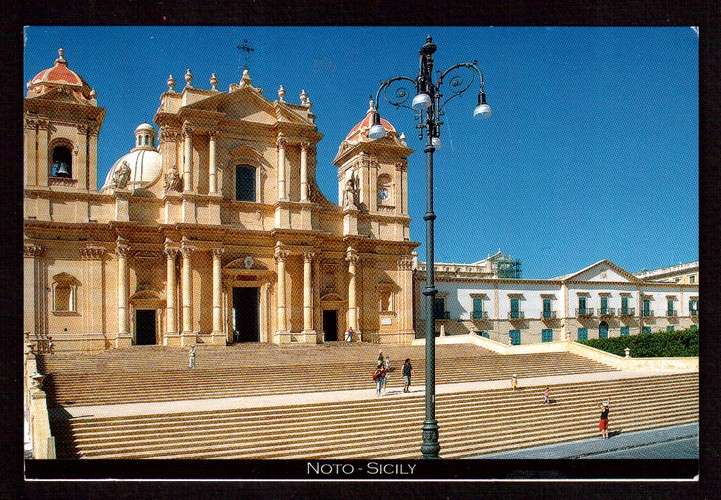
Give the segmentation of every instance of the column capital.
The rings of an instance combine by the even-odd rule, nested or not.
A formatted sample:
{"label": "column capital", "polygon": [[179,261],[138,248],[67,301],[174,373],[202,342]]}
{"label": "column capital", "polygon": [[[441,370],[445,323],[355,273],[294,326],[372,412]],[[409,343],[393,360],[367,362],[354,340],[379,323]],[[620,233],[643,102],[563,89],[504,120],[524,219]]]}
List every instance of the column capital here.
{"label": "column capital", "polygon": [[356,264],[359,260],[358,251],[353,248],[349,246],[346,252],[346,255],[345,260],[349,262],[349,263]]}
{"label": "column capital", "polygon": [[274,253],[274,257],[277,262],[285,262],[290,253],[279,241],[275,247]]}
{"label": "column capital", "polygon": [[184,137],[187,137],[191,136],[194,131],[194,127],[190,124],[191,123],[187,121],[183,123],[182,128],[182,133]]}
{"label": "column capital", "polygon": [[175,128],[165,125],[160,127],[160,142],[166,142],[170,141],[174,142],[180,139],[181,134],[179,130]]}
{"label": "column capital", "polygon": [[183,244],[180,248],[179,250],[183,258],[189,258],[192,253],[196,250],[196,248],[185,244]]}
{"label": "column capital", "polygon": [[223,247],[219,247],[217,248],[213,248],[212,251],[212,255],[215,257],[221,257],[225,251],[225,248]]}
{"label": "column capital", "polygon": [[166,256],[171,259],[175,259],[180,250],[178,247],[171,246],[166,243],[163,251]]}
{"label": "column capital", "polygon": [[130,250],[130,246],[127,242],[127,240],[119,236],[116,241],[116,246],[115,250],[116,256],[121,257],[127,257]]}
{"label": "column capital", "polygon": [[302,151],[308,151],[310,147],[310,142],[305,140],[302,140],[299,144],[300,147]]}
{"label": "column capital", "polygon": [[312,262],[312,261],[316,255],[316,252],[314,251],[304,251],[303,253],[304,261],[307,262]]}
{"label": "column capital", "polygon": [[216,140],[220,134],[219,129],[217,128],[211,128],[208,130],[208,134],[209,140]]}
{"label": "column capital", "polygon": [[398,258],[398,269],[402,271],[405,271],[412,270],[413,266],[413,256],[411,255],[405,255]]}
{"label": "column capital", "polygon": [[81,258],[85,260],[102,259],[106,252],[106,248],[98,246],[88,245],[80,250]]}
{"label": "column capital", "polygon": [[277,138],[276,143],[279,148],[284,148],[287,144],[287,140],[282,132],[279,132]]}
{"label": "column capital", "polygon": [[23,245],[23,252],[24,256],[29,257],[36,257],[41,256],[44,252],[44,247],[40,245],[32,243],[27,243]]}

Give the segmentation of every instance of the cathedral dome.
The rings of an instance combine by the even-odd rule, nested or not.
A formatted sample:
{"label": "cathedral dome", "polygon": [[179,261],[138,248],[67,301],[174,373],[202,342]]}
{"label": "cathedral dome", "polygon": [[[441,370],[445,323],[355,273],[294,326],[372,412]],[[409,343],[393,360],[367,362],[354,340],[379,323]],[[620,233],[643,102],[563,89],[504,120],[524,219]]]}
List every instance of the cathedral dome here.
{"label": "cathedral dome", "polygon": [[[365,142],[370,140],[368,137],[368,132],[373,124],[373,118],[374,106],[372,101],[365,117],[352,128],[345,138],[344,141],[351,145],[360,142]],[[381,116],[380,122],[389,135],[395,135],[396,131],[395,127]]]}
{"label": "cathedral dome", "polygon": [[125,163],[130,170],[126,188],[131,190],[148,186],[157,180],[161,173],[162,167],[162,158],[159,152],[154,148],[154,129],[149,123],[143,123],[135,129],[136,142],[135,146],[130,152],[124,155],[115,162],[107,174],[104,184],[101,190],[105,190],[114,187],[114,176],[116,171]]}
{"label": "cathedral dome", "polygon": [[36,74],[27,84],[28,92],[28,97],[35,97],[46,93],[55,88],[60,87],[69,89],[77,96],[86,101],[95,101],[95,92],[82,77],[70,69],[64,56],[64,50],[60,47],[54,66],[43,70]]}

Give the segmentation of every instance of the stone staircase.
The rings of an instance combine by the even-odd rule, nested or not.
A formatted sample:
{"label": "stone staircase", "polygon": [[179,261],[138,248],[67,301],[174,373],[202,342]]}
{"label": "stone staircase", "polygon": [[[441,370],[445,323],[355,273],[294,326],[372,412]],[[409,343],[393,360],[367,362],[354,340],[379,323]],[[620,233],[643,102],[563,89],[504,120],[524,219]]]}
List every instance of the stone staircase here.
{"label": "stone staircase", "polygon": [[[371,389],[374,385],[371,376],[377,351],[372,345],[370,350],[360,351],[353,347],[326,349],[320,347],[298,350],[295,356],[264,359],[267,364],[261,363],[268,352],[260,350],[246,363],[244,351],[210,349],[199,352],[196,369],[185,368],[187,352],[178,350],[119,350],[84,356],[76,362],[70,357],[48,356],[43,360],[43,365],[50,375],[46,382],[50,406],[78,406],[218,398],[358,389]],[[610,367],[573,354],[565,353],[551,353],[500,356],[474,346],[439,346],[436,364],[436,384],[508,379],[515,373],[519,378],[610,371]],[[395,362],[387,384],[389,388],[402,387],[401,360],[410,357],[414,368],[413,384],[420,387],[424,382],[424,364],[422,347],[397,347],[391,355]]]}
{"label": "stone staircase", "polygon": [[[380,399],[261,408],[103,418],[83,417],[53,419],[52,426],[58,445],[58,458],[314,458],[337,459],[360,458],[418,458],[421,441],[420,429],[424,416],[424,397],[388,395]],[[442,458],[457,458],[597,436],[598,403],[607,397],[612,401],[610,426],[611,434],[698,421],[698,373],[691,373],[626,379],[554,385],[551,392],[552,404],[542,405],[541,387],[524,387],[516,391],[506,389],[437,395],[437,417],[439,422]]]}

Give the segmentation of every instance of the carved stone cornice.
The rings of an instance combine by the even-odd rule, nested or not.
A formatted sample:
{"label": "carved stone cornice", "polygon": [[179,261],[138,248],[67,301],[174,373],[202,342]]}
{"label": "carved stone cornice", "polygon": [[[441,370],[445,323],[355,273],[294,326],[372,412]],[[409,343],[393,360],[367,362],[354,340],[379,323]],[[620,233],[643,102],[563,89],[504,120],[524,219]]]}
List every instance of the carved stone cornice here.
{"label": "carved stone cornice", "polygon": [[23,252],[24,256],[29,257],[37,257],[41,256],[44,252],[44,247],[40,245],[32,243],[23,245]]}
{"label": "carved stone cornice", "polygon": [[91,127],[89,124],[85,123],[80,123],[75,126],[80,134],[86,135],[89,131]]}
{"label": "carved stone cornice", "polygon": [[80,255],[82,259],[87,260],[93,260],[102,259],[107,252],[106,248],[98,246],[92,246],[90,245],[80,249]]}
{"label": "carved stone cornice", "polygon": [[26,128],[39,129],[50,129],[50,124],[49,120],[45,119],[35,118],[26,118],[25,123]]}

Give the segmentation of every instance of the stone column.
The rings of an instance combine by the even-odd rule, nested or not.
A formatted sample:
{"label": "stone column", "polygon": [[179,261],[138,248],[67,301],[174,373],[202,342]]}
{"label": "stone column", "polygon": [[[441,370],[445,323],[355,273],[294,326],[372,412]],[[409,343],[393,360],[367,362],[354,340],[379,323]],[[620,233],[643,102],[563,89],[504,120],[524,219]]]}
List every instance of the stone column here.
{"label": "stone column", "polygon": [[225,344],[225,340],[223,336],[222,319],[222,292],[221,257],[224,252],[224,248],[215,248],[211,251],[213,255],[212,260],[212,305],[213,309],[212,318],[212,343],[218,343]]}
{"label": "stone column", "polygon": [[287,200],[287,192],[285,170],[285,147],[287,142],[282,133],[279,133],[277,140],[278,151],[277,172],[277,182],[278,200]]}
{"label": "stone column", "polygon": [[35,244],[24,244],[24,332],[28,332],[33,339],[37,333],[41,333],[42,320],[40,320],[41,311],[40,294],[44,287],[41,286],[41,279],[38,261],[44,250],[42,246]]}
{"label": "stone column", "polygon": [[356,268],[359,258],[356,250],[349,246],[346,253],[346,261],[348,261],[349,282],[348,283],[348,320],[349,326],[353,328],[355,335],[359,337],[360,333],[358,327],[358,314],[356,302]]}
{"label": "stone column", "polygon": [[216,156],[216,132],[212,131],[209,135],[209,194],[217,194],[217,179]]}
{"label": "stone column", "polygon": [[307,157],[307,152],[309,145],[307,142],[302,142],[301,145],[300,167],[300,202],[308,202],[308,180]]}
{"label": "stone column", "polygon": [[[276,335],[287,334],[286,294],[286,278],[285,263],[288,256],[288,251],[283,248],[279,241],[275,248],[275,258],[277,266],[277,316]],[[278,343],[283,341],[278,337]]]}
{"label": "stone column", "polygon": [[128,328],[128,315],[127,311],[128,297],[127,256],[130,248],[123,238],[118,237],[116,245],[117,266],[117,294],[118,332],[116,340],[116,347],[129,346],[131,337]]}
{"label": "stone column", "polygon": [[186,124],[183,128],[184,144],[183,173],[183,193],[191,192],[193,187],[192,178],[193,157],[192,138],[192,128]]}
{"label": "stone column", "polygon": [[176,319],[177,315],[176,310],[176,297],[177,293],[176,276],[176,268],[175,264],[178,248],[171,247],[166,244],[164,251],[166,255],[166,328],[165,345],[168,345],[168,337],[172,337],[177,335],[177,330]]}
{"label": "stone column", "polygon": [[194,248],[187,246],[182,246],[180,250],[182,257],[182,322],[181,345],[187,345],[193,336],[192,317],[192,287],[191,264],[191,254]]}
{"label": "stone column", "polygon": [[306,341],[309,341],[308,336],[312,336],[312,340],[315,341],[315,332],[313,328],[312,287],[312,263],[315,253],[313,252],[304,252],[303,256],[304,258],[303,289],[304,325],[303,332],[306,336]]}

